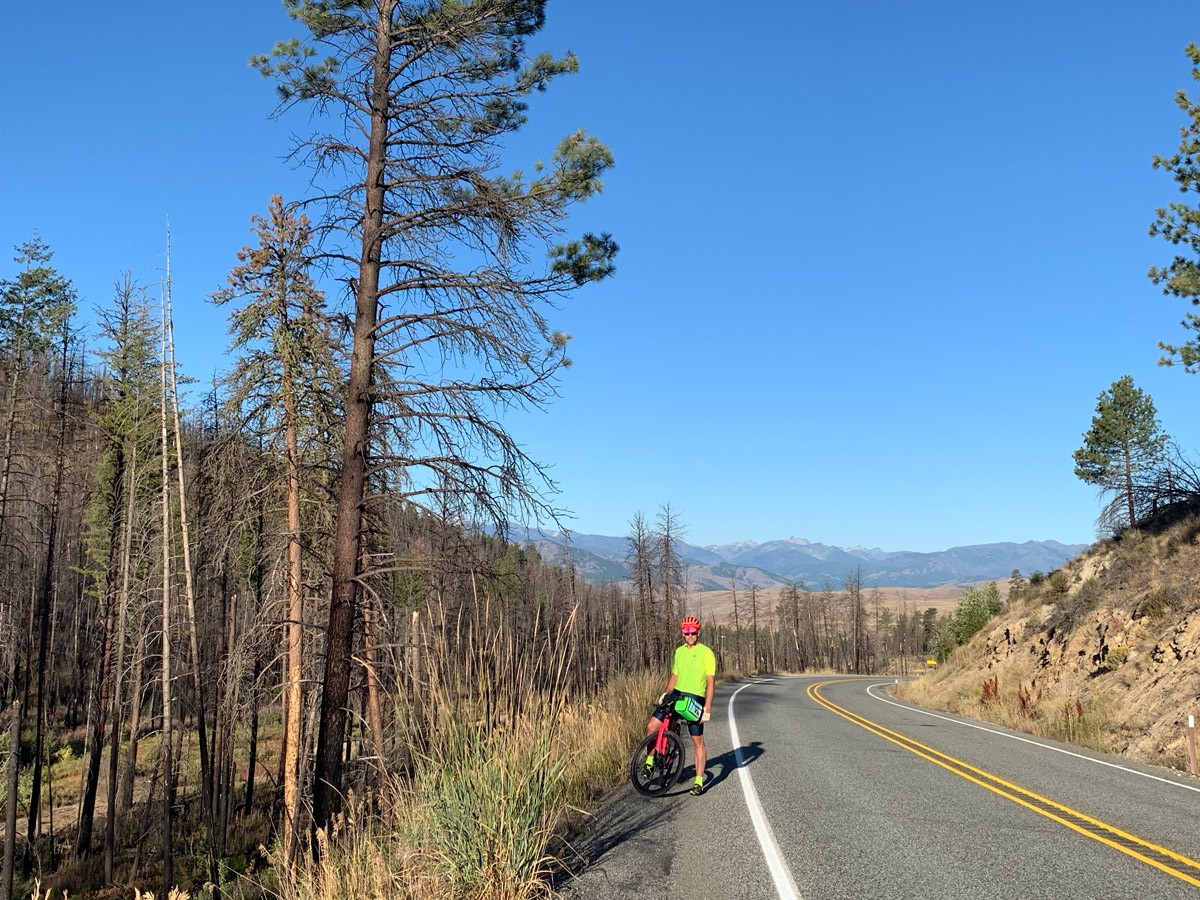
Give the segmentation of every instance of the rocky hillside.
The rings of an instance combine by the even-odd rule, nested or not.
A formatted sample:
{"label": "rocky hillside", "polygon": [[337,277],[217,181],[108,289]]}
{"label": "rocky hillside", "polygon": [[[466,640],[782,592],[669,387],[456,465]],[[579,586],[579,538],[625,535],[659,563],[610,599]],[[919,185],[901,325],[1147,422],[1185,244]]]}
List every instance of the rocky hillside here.
{"label": "rocky hillside", "polygon": [[943,666],[902,691],[914,701],[1038,734],[1067,739],[1152,764],[1187,770],[1186,726],[1188,713],[1200,716],[1200,507],[1179,509],[1155,523],[1099,543],[1046,578],[1012,590],[1003,611],[967,644],[956,649]]}

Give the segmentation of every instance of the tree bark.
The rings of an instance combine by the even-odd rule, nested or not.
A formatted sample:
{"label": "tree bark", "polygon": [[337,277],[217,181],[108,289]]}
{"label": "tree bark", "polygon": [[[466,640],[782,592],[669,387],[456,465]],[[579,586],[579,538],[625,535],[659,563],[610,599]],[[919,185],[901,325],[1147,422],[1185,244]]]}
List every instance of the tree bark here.
{"label": "tree bark", "polygon": [[171,570],[171,532],[168,422],[167,413],[168,400],[167,363],[167,308],[164,294],[163,334],[162,389],[160,412],[161,444],[161,523],[162,553],[161,616],[161,706],[160,753],[163,777],[162,842],[163,864],[163,894],[168,895],[174,879],[173,866],[173,812],[175,789],[173,744],[172,649]]}
{"label": "tree bark", "polygon": [[46,532],[46,558],[37,600],[38,614],[38,627],[37,714],[33,781],[28,824],[24,870],[27,876],[32,870],[34,836],[40,833],[40,799],[46,725],[46,695],[49,689],[46,678],[47,659],[53,601],[57,543],[65,465],[66,433],[67,427],[66,404],[68,380],[68,336],[63,334],[61,356],[62,370],[57,409],[58,426],[53,480]]}
{"label": "tree bark", "polygon": [[14,701],[11,707],[10,744],[7,766],[6,803],[6,824],[2,868],[0,868],[0,898],[9,898],[13,896],[12,891],[14,871],[17,810],[19,781],[18,774],[20,741],[21,707],[20,701]]}
{"label": "tree bark", "polygon": [[367,157],[362,235],[351,358],[346,397],[346,425],[343,439],[332,574],[332,585],[313,797],[314,826],[327,829],[342,802],[342,743],[345,731],[361,537],[360,528],[373,403],[373,375],[383,235],[382,226],[385,201],[390,44],[393,0],[378,0],[369,143]]}
{"label": "tree bark", "polygon": [[303,624],[304,616],[300,500],[300,462],[297,437],[297,411],[291,378],[285,380],[285,440],[288,470],[287,495],[288,541],[288,620],[286,630],[287,688],[284,707],[285,721],[283,772],[283,838],[284,857],[290,865],[295,859],[297,842],[296,838],[299,810],[299,756],[302,715],[303,653]]}
{"label": "tree bark", "polygon": [[[105,588],[103,625],[99,643],[100,661],[91,695],[89,715],[90,729],[89,743],[90,750],[74,851],[77,858],[84,856],[90,849],[94,820],[94,814],[101,762],[104,747],[105,719],[109,695],[114,611],[117,605],[117,585],[122,546],[123,494],[125,479],[125,456],[119,446],[115,450],[115,461],[109,489],[112,503],[109,525],[108,555]],[[112,820],[114,811],[110,804],[108,816]]]}

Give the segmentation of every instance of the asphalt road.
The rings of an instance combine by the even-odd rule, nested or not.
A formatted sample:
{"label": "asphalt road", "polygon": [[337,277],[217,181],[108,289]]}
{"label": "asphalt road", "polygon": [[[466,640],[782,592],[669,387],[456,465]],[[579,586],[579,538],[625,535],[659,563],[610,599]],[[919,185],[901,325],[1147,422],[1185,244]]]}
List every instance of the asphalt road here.
{"label": "asphalt road", "polygon": [[646,799],[627,786],[597,813],[594,827],[576,847],[587,861],[559,891],[572,900],[663,897],[832,900],[931,898],[1101,898],[1149,900],[1200,899],[1200,783],[1196,779],[898,703],[890,696],[891,679],[824,676],[768,678],[720,684],[707,731],[709,791],[699,798],[686,794],[693,774],[690,757],[679,784],[669,795]]}

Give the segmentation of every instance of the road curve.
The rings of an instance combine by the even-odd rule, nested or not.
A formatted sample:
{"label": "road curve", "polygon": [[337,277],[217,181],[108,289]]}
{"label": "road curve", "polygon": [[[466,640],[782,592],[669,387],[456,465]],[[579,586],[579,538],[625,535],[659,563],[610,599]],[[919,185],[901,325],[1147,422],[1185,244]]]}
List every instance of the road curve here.
{"label": "road curve", "polygon": [[735,900],[898,898],[1163,898],[1200,898],[1200,835],[1194,823],[1200,808],[1200,782],[1183,776],[900,703],[890,695],[891,679],[805,676],[754,679],[720,684],[708,735],[710,790],[698,799],[686,793],[692,769],[669,796],[649,799],[625,787],[596,814],[595,826],[580,844],[576,876],[559,886],[563,896],[577,900],[607,900],[651,894]]}

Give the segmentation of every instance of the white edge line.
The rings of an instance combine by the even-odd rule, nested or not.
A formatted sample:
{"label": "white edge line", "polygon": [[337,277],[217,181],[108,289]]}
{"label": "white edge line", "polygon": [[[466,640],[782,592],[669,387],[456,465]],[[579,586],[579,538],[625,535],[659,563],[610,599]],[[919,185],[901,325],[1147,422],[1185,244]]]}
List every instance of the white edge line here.
{"label": "white edge line", "polygon": [[991,728],[975,723],[939,714],[908,704],[897,702],[874,693],[872,688],[895,683],[889,681],[868,685],[866,691],[873,699],[904,709],[941,720],[976,729],[992,734],[1029,744],[1123,772],[1154,780],[1173,787],[1200,793],[1200,788],[1180,783],[1176,781],[1140,771],[1028,738]]}
{"label": "white edge line", "polygon": [[752,779],[741,752],[740,741],[733,712],[734,700],[738,694],[747,687],[762,682],[752,682],[739,687],[731,696],[728,703],[729,730],[737,767],[749,813],[779,897],[783,900],[803,900],[795,882],[776,844],[770,824],[762,810]]}

